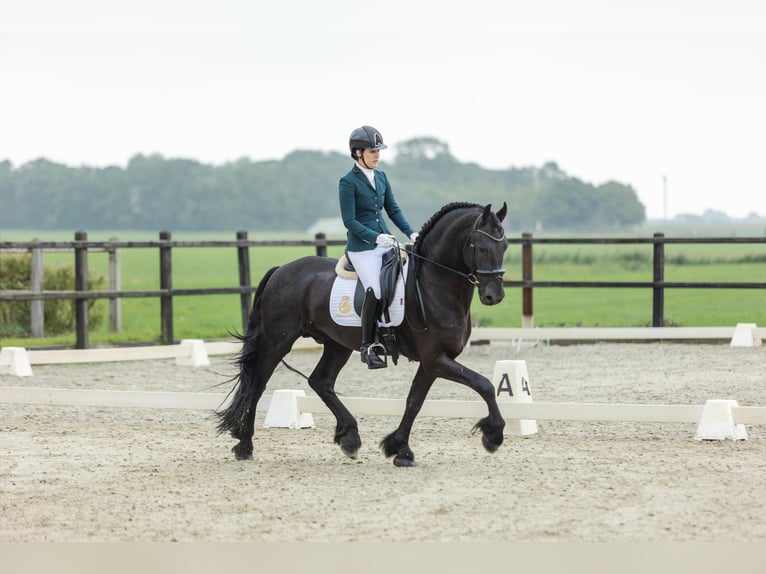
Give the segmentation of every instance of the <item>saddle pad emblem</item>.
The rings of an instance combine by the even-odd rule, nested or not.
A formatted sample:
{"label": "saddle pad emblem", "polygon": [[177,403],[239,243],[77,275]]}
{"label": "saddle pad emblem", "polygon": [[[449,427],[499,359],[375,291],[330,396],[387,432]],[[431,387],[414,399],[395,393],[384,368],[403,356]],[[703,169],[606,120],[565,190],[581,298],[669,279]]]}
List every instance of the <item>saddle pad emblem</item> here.
{"label": "saddle pad emblem", "polygon": [[353,305],[350,297],[346,295],[342,295],[340,299],[338,306],[338,311],[341,315],[345,316],[352,312],[353,312]]}

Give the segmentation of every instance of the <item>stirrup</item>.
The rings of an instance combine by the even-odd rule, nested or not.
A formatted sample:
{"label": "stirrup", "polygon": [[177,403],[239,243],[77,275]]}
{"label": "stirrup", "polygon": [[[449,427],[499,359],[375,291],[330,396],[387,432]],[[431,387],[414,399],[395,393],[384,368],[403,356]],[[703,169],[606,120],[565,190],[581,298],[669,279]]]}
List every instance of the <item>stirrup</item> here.
{"label": "stirrup", "polygon": [[[385,348],[380,342],[375,342],[366,347],[360,349],[362,362],[367,364],[369,369],[387,368],[387,365]],[[380,349],[380,354],[374,351]]]}

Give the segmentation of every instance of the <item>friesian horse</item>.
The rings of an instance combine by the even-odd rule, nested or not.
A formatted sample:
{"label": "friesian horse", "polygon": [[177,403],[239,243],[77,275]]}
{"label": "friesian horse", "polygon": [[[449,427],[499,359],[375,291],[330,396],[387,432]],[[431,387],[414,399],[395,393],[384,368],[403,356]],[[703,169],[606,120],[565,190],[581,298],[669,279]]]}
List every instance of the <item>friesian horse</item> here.
{"label": "friesian horse", "polygon": [[[495,305],[504,299],[503,276],[503,257],[508,245],[502,224],[507,211],[506,204],[495,214],[490,205],[456,202],[444,206],[426,222],[414,244],[408,248],[410,261],[405,279],[405,320],[395,329],[396,351],[419,365],[410,387],[404,414],[397,429],[379,443],[386,457],[394,457],[395,466],[416,466],[414,455],[408,443],[412,426],[436,377],[466,385],[478,393],[487,404],[488,416],[478,421],[473,428],[482,432],[482,444],[487,451],[494,452],[502,445],[505,422],[496,401],[495,389],[490,380],[458,363],[456,359],[468,342],[471,331],[470,306],[476,287],[482,304]],[[228,432],[239,441],[232,449],[237,459],[252,459],[256,406],[274,370],[299,337],[311,337],[324,346],[322,356],[308,379],[311,389],[319,396],[336,418],[335,442],[346,456],[356,459],[361,443],[357,421],[343,404],[334,389],[338,374],[361,343],[361,328],[337,325],[330,316],[329,301],[337,260],[324,257],[308,256],[269,270],[262,279],[256,291],[247,331],[241,338],[243,345],[236,359],[239,370],[230,404],[217,413],[219,433]]]}

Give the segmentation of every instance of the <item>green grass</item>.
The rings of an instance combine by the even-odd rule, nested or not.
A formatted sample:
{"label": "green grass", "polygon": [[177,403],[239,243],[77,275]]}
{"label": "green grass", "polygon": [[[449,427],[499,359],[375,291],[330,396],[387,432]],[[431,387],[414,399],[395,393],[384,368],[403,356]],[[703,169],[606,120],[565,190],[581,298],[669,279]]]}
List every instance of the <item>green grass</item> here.
{"label": "green grass", "polygon": [[[648,288],[539,288],[534,291],[534,325],[539,326],[599,326],[604,327],[649,326],[652,320],[652,291]],[[652,281],[652,245],[535,245],[534,279],[556,281]],[[766,244],[705,245],[666,245],[665,281],[766,282]],[[665,289],[665,324],[681,326],[732,326],[739,322],[752,322],[766,326],[766,291],[751,289]],[[226,338],[229,331],[241,331],[240,295],[175,296],[174,301],[174,338]],[[173,248],[173,284],[175,288],[230,287],[238,284],[237,256],[235,247],[218,248]],[[155,298],[129,298],[122,301],[123,332],[108,333],[108,321],[90,333],[91,344],[137,341],[158,341],[160,336],[160,301]],[[159,289],[159,254],[157,248],[136,248],[121,250],[122,290]],[[507,288],[505,300],[497,306],[485,307],[475,297],[472,308],[475,325],[516,328],[521,325],[521,288]],[[314,253],[314,247],[256,247],[250,249],[252,281],[256,284],[268,268]],[[4,339],[0,344],[6,346],[74,345],[75,338],[73,334],[39,339]],[[42,240],[71,241],[73,233],[2,232],[2,241],[22,241],[37,237]],[[511,244],[506,256],[507,279],[521,278],[520,246]],[[234,234],[174,234],[175,240],[234,240]],[[90,253],[89,269],[107,274],[108,256],[104,253]],[[73,263],[73,254],[45,253],[45,264]],[[307,239],[295,233],[251,235],[251,239]],[[120,240],[156,240],[157,233],[121,233]],[[109,239],[114,233],[89,233],[89,240],[99,241]],[[330,247],[327,253],[335,258],[342,253],[342,247]]]}
{"label": "green grass", "polygon": [[[653,290],[646,288],[572,288],[543,287],[533,290],[534,325],[542,327],[561,326],[612,327],[651,326]],[[533,278],[539,281],[578,281],[651,282],[653,277],[652,246],[648,245],[538,245],[534,247]],[[699,244],[665,246],[665,282],[766,282],[766,244],[700,245]],[[685,326],[732,326],[739,322],[766,323],[766,291],[756,289],[702,289],[666,288],[664,315],[666,325]],[[506,289],[506,299],[497,307],[484,307],[475,299],[472,306],[472,314],[475,322],[484,326],[517,327],[521,325],[521,289]],[[520,248],[511,245],[506,256],[506,279],[517,280],[521,278]]]}

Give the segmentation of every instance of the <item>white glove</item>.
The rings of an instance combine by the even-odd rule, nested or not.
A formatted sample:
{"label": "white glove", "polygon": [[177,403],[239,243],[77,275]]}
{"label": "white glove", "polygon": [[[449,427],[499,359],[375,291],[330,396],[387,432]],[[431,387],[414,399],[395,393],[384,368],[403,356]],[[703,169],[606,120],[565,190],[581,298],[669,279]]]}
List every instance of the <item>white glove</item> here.
{"label": "white glove", "polygon": [[381,247],[386,248],[391,248],[395,247],[396,243],[397,243],[395,237],[391,235],[385,234],[379,234],[376,239],[376,244]]}
{"label": "white glove", "polygon": [[414,243],[419,236],[419,233],[417,232],[413,232],[410,236],[410,240]]}

